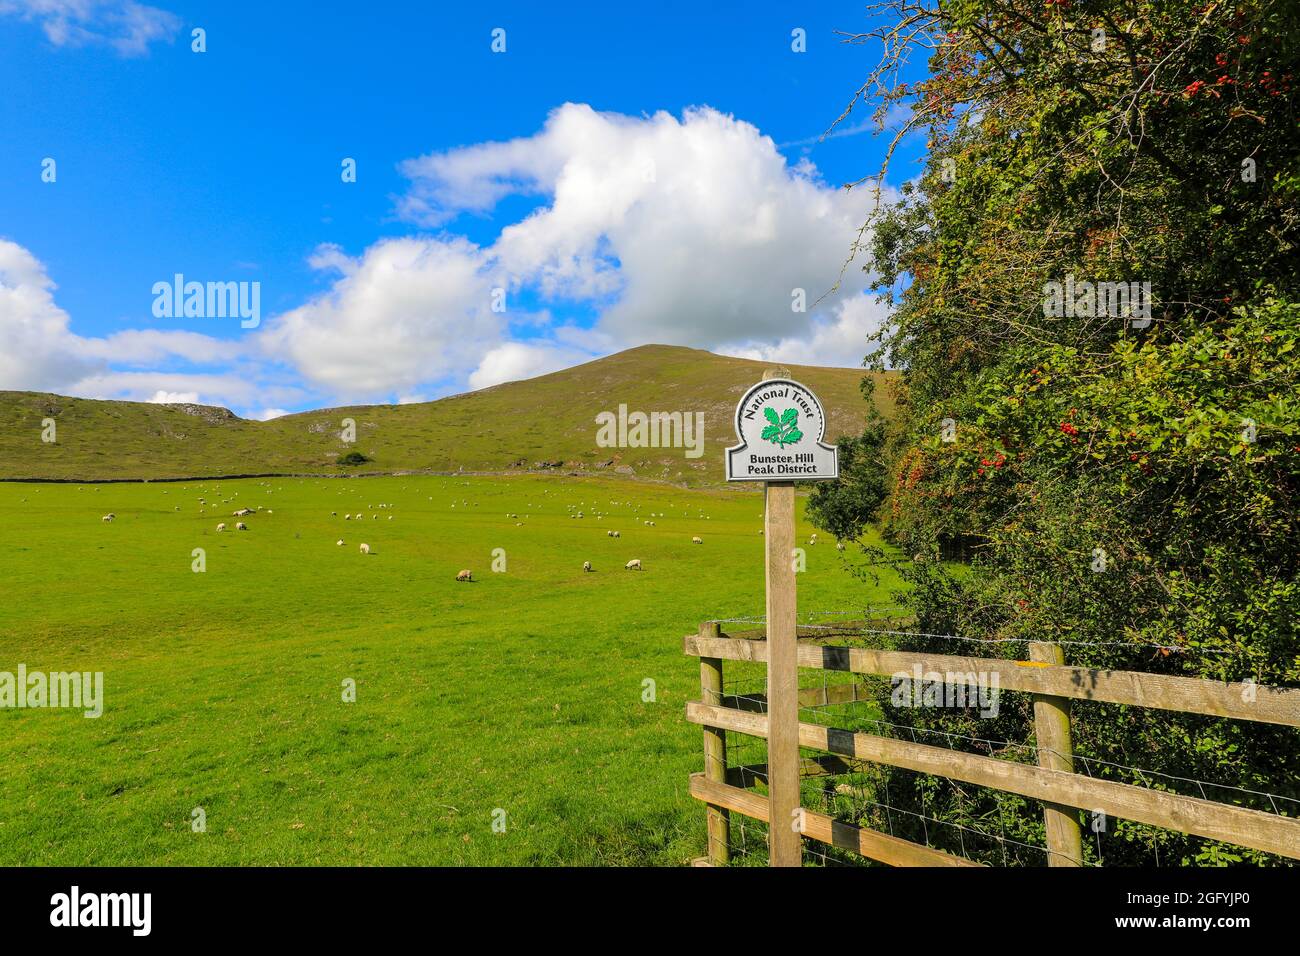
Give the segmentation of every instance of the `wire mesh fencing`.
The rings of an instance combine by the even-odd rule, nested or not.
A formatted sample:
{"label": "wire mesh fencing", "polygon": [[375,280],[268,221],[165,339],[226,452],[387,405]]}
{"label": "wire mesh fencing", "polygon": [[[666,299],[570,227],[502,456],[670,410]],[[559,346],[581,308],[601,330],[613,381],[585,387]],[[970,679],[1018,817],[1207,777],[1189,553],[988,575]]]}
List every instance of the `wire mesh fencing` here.
{"label": "wire mesh fencing", "polygon": [[[1067,861],[1046,840],[1041,801],[999,788],[809,748],[800,748],[800,811],[823,815],[838,825],[865,829],[967,861],[1000,866],[1042,866],[1061,862],[1092,867],[1129,860],[1140,850],[1146,865],[1184,865],[1223,853],[1223,861],[1294,865],[1293,855],[1241,851],[1214,840],[1206,840],[1102,812],[1066,807],[1083,835],[1082,848]],[[1002,720],[980,721],[977,697],[917,720],[915,711],[897,707],[899,676],[800,667],[799,676],[799,723],[832,728],[835,735],[865,734],[1038,768],[1049,748],[1040,748],[1034,735],[1033,693],[1008,692]],[[1300,818],[1300,796],[1293,781],[1281,788],[1256,787],[1167,772],[1116,758],[1116,753],[1069,752],[1074,774],[1156,792],[1211,801],[1279,817]],[[835,648],[897,649],[917,634],[887,608],[852,622],[838,612],[824,612],[799,624],[799,642]],[[764,737],[729,729],[725,730],[725,783],[764,796],[767,792],[767,746]],[[721,706],[748,713],[767,715],[768,691],[765,660],[727,659],[723,674]],[[768,824],[743,813],[730,812],[725,856],[730,865],[767,865]],[[848,847],[811,839],[802,840],[804,865],[870,866],[879,864]],[[1173,740],[1186,715],[1091,703],[1168,725]],[[762,618],[738,618],[724,622],[732,634],[761,632]],[[1300,734],[1292,727],[1274,729],[1296,749]],[[1084,657],[1096,642],[1066,650]],[[925,635],[962,642],[956,635]],[[774,821],[774,825],[800,825],[795,821]]]}

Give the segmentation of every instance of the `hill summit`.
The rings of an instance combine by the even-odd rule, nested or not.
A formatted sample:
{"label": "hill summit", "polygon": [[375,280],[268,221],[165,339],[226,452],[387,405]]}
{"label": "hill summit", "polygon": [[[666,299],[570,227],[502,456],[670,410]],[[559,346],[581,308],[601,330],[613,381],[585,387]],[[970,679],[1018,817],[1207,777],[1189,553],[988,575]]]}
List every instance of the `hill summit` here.
{"label": "hill summit", "polygon": [[[0,391],[0,478],[83,480],[195,478],[234,475],[537,471],[615,473],[691,485],[723,480],[723,449],[735,441],[733,410],[746,388],[762,378],[768,364],[683,347],[646,345],[554,373],[424,403],[352,406],[297,413],[263,422],[244,419],[215,406],[75,399],[46,393]],[[788,373],[817,392],[828,415],[828,440],[861,431],[867,408],[860,391],[863,370],[788,365]],[[702,423],[702,444],[689,432],[696,447],[610,447],[597,420],[660,413]],[[369,460],[356,466],[338,465],[339,458],[356,451]],[[42,441],[43,420],[54,419],[56,442]],[[888,389],[877,388],[876,403],[888,405]],[[626,436],[637,442],[635,427]]]}

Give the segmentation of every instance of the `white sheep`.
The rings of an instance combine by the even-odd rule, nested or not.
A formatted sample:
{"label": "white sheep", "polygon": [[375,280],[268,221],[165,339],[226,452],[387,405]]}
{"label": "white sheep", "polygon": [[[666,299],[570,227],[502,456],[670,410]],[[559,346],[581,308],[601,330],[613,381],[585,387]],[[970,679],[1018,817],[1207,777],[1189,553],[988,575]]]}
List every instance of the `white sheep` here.
{"label": "white sheep", "polygon": [[116,517],[114,513],[110,513],[103,516],[102,519],[103,522],[112,522]]}
{"label": "white sheep", "polygon": [[472,572],[468,569],[463,569],[457,573],[456,580],[459,582],[468,582],[472,581]]}
{"label": "white sheep", "polygon": [[236,531],[244,531],[248,530],[247,525],[243,522],[236,522]]}
{"label": "white sheep", "polygon": [[223,523],[219,523],[216,529],[217,532],[224,532],[227,527],[226,523],[222,522]]}
{"label": "white sheep", "polygon": [[336,543],[337,546],[343,546],[345,543],[343,539],[338,539]]}
{"label": "white sheep", "polygon": [[698,536],[692,536],[692,544],[703,544],[702,538]]}
{"label": "white sheep", "polygon": [[366,543],[361,543],[359,549],[361,554],[365,555],[370,553],[370,546]]}
{"label": "white sheep", "polygon": [[592,572],[592,567],[590,561],[584,561],[583,568],[584,572]]}
{"label": "white sheep", "polygon": [[625,569],[630,570],[636,570],[641,571],[642,567],[640,559],[632,559],[625,564]]}

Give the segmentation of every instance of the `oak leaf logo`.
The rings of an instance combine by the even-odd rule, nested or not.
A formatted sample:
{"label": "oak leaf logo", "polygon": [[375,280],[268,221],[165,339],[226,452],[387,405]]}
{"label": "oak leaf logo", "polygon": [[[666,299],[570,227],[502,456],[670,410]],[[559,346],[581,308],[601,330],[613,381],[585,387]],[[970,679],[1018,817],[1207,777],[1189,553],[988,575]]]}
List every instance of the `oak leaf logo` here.
{"label": "oak leaf logo", "polygon": [[761,438],[783,448],[787,445],[797,444],[802,438],[803,434],[798,427],[798,411],[793,408],[787,409],[778,416],[777,412],[771,407],[765,407],[764,416],[770,424],[764,428],[761,434]]}

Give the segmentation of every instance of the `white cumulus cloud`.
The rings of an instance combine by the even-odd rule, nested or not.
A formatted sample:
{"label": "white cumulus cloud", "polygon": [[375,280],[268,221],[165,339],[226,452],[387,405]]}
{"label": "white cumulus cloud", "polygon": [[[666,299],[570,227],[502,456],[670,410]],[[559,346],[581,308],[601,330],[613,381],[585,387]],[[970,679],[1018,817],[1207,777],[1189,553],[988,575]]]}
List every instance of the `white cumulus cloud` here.
{"label": "white cumulus cloud", "polygon": [[[197,401],[196,395],[220,404],[246,404],[260,395],[263,400],[300,401],[303,391],[292,385],[256,384],[245,369],[237,373],[232,365],[247,352],[241,343],[184,331],[126,329],[106,337],[84,337],[71,332],[69,315],[54,302],[55,285],[43,265],[29,250],[10,240],[0,239],[0,389],[52,391],[85,397],[156,401]],[[219,373],[193,373],[156,370],[174,359],[203,365],[220,364],[229,368]],[[137,367],[128,371],[113,367],[122,365]],[[185,398],[169,399],[157,396],[180,395]]]}
{"label": "white cumulus cloud", "polygon": [[469,378],[469,386],[475,390],[506,382],[530,378],[569,367],[592,358],[588,353],[562,346],[549,344],[541,345],[519,342],[507,342],[489,351]]}
{"label": "white cumulus cloud", "polygon": [[500,339],[501,315],[492,312],[491,283],[482,251],[465,239],[404,238],[379,241],[355,259],[330,246],[319,250],[312,261],[317,268],[334,270],[341,274],[328,291],[305,304],[272,319],[258,339],[264,355],[291,364],[310,380],[344,399],[372,399],[407,393],[419,384],[463,377]]}
{"label": "white cumulus cloud", "polygon": [[[539,375],[627,347],[666,342],[790,364],[858,365],[869,348],[868,336],[888,320],[888,310],[865,293],[867,278],[855,264],[845,264],[873,200],[868,189],[848,192],[825,185],[808,158],[793,164],[753,125],[707,107],[635,118],[568,103],[552,112],[538,132],[505,143],[482,143],[409,160],[401,166],[411,183],[398,212],[436,233],[381,239],[353,254],[331,244],[318,247],[308,262],[329,280],[323,291],[236,341],[183,330],[125,329],[97,339],[74,334],[43,265],[22,246],[0,239],[0,388],[30,388],[99,397],[219,402],[261,418],[312,402],[409,401]],[[538,205],[480,244],[454,233],[456,216],[492,214],[508,196],[534,196]],[[95,0],[51,0],[22,6],[56,17],[60,8],[99,8]],[[14,0],[0,0],[0,13],[17,10]]]}
{"label": "white cumulus cloud", "polygon": [[[730,350],[755,342],[805,341],[821,335],[820,354],[856,364],[865,352],[867,328],[847,329],[845,323],[865,316],[856,307],[832,316],[831,309],[862,291],[866,279],[855,266],[844,270],[841,288],[822,312],[800,312],[792,308],[800,294],[809,304],[835,285],[873,199],[868,190],[848,192],[821,184],[808,162],[791,166],[768,138],[752,125],[707,108],[688,110],[680,119],[662,111],[646,119],[598,112],[585,105],[567,104],[553,112],[540,132],[528,138],[464,148],[408,161],[402,168],[414,180],[400,210],[422,222],[445,222],[461,211],[484,212],[509,193],[541,194],[548,202],[521,221],[507,226],[488,252],[500,273],[519,286],[532,286],[546,299],[591,302],[601,310],[596,330],[623,345],[661,342]],[[841,331],[831,333],[822,326],[829,321]]]}
{"label": "white cumulus cloud", "polygon": [[155,404],[175,404],[179,403],[198,404],[200,400],[198,392],[170,392],[163,390],[158,390],[147,402]]}

